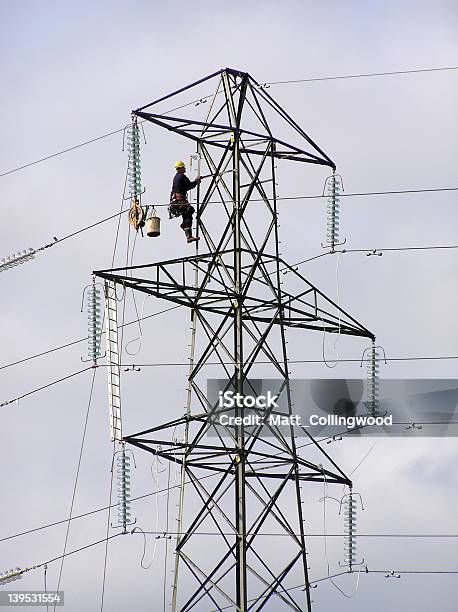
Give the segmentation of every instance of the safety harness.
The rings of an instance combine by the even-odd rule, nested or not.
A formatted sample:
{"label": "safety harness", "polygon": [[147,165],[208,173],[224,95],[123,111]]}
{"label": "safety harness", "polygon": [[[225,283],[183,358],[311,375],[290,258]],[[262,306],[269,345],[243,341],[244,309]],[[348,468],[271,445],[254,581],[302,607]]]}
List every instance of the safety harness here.
{"label": "safety harness", "polygon": [[177,217],[187,212],[190,206],[186,196],[180,193],[172,192],[170,202],[168,209],[170,219]]}

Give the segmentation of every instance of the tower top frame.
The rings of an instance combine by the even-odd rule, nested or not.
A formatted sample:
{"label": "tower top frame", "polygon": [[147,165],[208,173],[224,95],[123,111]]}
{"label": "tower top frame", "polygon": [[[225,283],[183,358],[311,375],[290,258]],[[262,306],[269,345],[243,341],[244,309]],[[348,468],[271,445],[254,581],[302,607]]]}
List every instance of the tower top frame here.
{"label": "tower top frame", "polygon": [[[240,143],[240,152],[258,155],[265,155],[265,142],[274,144],[269,149],[269,156],[279,159],[286,159],[298,162],[322,165],[335,169],[335,164],[332,160],[266,90],[266,86],[259,83],[248,73],[230,68],[224,68],[142,106],[132,111],[134,115],[197,142],[224,149],[229,135],[237,133]],[[164,109],[164,103],[182,101],[182,94],[196,94],[196,100],[179,105],[171,110]],[[213,85],[212,93],[203,93],[208,85]],[[287,141],[276,134],[288,132]],[[244,116],[243,125],[241,121],[242,108]],[[247,121],[247,111],[250,115]]]}

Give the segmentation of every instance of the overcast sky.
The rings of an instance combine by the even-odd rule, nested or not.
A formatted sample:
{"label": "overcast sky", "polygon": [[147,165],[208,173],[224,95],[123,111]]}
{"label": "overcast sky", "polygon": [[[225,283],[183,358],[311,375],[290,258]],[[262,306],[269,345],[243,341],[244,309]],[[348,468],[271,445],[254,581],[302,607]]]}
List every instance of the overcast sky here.
{"label": "overcast sky", "polygon": [[[260,82],[456,65],[456,2],[281,2],[196,2],[178,5],[155,2],[0,2],[0,59],[2,75],[0,171],[6,171],[125,126],[133,109],[225,66],[248,71]],[[348,193],[456,186],[456,70],[393,76],[275,85],[269,91],[337,164]],[[376,334],[388,357],[457,355],[456,250],[391,253],[375,258],[358,253],[322,258],[301,267],[301,272],[334,300],[338,296],[343,307]],[[90,371],[0,409],[2,456],[1,483],[2,499],[0,539],[68,517],[92,375]],[[3,219],[0,229],[0,258],[28,247],[37,248],[120,210],[127,159],[119,133],[92,144],[1,178]],[[86,336],[86,314],[80,312],[82,292],[93,270],[111,267],[117,221],[113,220],[39,253],[34,261],[1,274],[0,366]],[[353,476],[356,489],[364,498],[361,533],[457,533],[457,438],[433,438],[379,440]],[[341,227],[349,249],[456,244],[457,211],[454,192],[345,198]],[[458,601],[457,576],[407,575],[391,580],[380,575],[362,575],[357,594],[347,600],[327,581],[313,591],[314,610],[452,612]],[[156,553],[149,571],[139,567],[144,543],[141,535],[127,535],[110,543],[104,610],[161,611],[165,540],[147,539],[146,562]],[[183,414],[186,382],[185,367],[161,367],[123,374],[125,433],[132,433]],[[97,371],[74,509],[75,515],[108,505],[112,449],[109,436],[105,369]],[[371,569],[458,570],[458,555],[455,540],[360,539],[358,549]],[[279,202],[283,258],[292,264],[323,252],[325,205],[320,199]],[[179,309],[144,322],[142,346],[131,344],[129,362],[185,362],[189,354],[189,312]],[[0,403],[83,368],[84,343],[0,371]],[[190,143],[154,126],[147,126],[142,173],[149,203],[167,201],[175,160],[193,153]],[[99,545],[66,558],[62,578],[68,610],[85,612],[100,609],[104,548]],[[62,554],[65,524],[0,542],[0,570],[38,564]],[[160,240],[138,239],[133,262],[139,264],[190,254],[178,225],[162,214],[163,232]],[[392,362],[382,368],[382,376],[393,378],[456,378],[456,360]],[[307,167],[279,173],[279,196],[321,194],[326,169]],[[106,512],[71,522],[68,551],[105,537]],[[325,448],[349,474],[375,443],[373,437],[332,443]],[[152,496],[134,504],[134,514],[143,530],[166,529],[165,496]],[[360,364],[341,364],[332,371],[318,363],[291,366],[293,378],[361,377]],[[321,359],[321,336],[311,333],[288,334],[290,359]],[[136,451],[133,496],[156,490],[150,456]],[[304,487],[310,532],[323,531],[322,484]],[[312,538],[309,545],[312,580],[326,577],[323,538]],[[368,343],[341,337],[337,349],[341,358],[359,358]],[[31,571],[15,586],[22,589],[43,589],[43,569]],[[115,264],[125,263],[128,227],[123,217]],[[338,538],[327,543],[332,572],[344,555]],[[337,508],[329,502],[327,530],[341,531]],[[144,305],[144,315],[169,307],[169,303],[151,298]],[[356,575],[340,578],[337,584],[348,593],[354,592]],[[48,587],[55,588],[60,564],[49,564]],[[124,344],[139,337],[133,325],[125,330]],[[171,499],[170,525],[175,525],[176,498]],[[136,317],[130,296],[125,320]],[[167,471],[159,474],[159,488],[167,484]],[[333,357],[332,341],[325,349]]]}

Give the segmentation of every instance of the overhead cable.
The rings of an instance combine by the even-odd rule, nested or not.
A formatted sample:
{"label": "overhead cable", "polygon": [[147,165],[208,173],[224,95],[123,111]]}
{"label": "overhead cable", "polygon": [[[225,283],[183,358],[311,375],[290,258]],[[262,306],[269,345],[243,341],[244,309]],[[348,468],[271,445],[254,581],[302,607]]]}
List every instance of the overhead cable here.
{"label": "overhead cable", "polygon": [[[125,126],[116,130],[112,131],[70,147],[38,159],[7,171],[0,173],[0,178],[35,165],[48,160],[72,151],[83,147],[109,137],[125,131]],[[167,114],[176,110],[195,104],[198,100],[194,100],[182,105],[169,110],[162,114]],[[144,124],[144,121],[140,122]]]}
{"label": "overhead cable", "polygon": [[[448,539],[453,539],[458,538],[458,534],[409,534],[397,533],[393,534],[375,533],[362,534],[358,533],[358,537],[375,538],[397,538],[402,539],[407,538],[418,539],[439,539],[443,538]],[[167,536],[184,536],[187,532],[162,531],[158,530],[148,531],[150,530],[142,531],[145,534]],[[298,537],[302,534],[291,532],[268,532],[259,534],[260,536],[275,537],[289,537],[296,536]],[[315,537],[345,537],[345,533],[330,533],[306,533],[306,538]],[[234,532],[224,532],[217,531],[213,532],[195,532],[199,536],[235,536]],[[257,532],[246,532],[247,537]]]}
{"label": "overhead cable", "polygon": [[62,378],[58,379],[40,387],[27,392],[10,400],[4,402],[0,404],[0,407],[3,407],[13,403],[18,403],[22,399],[33,394],[45,389],[76,376],[93,368],[93,366],[90,366],[83,369],[70,374]]}
{"label": "overhead cable", "polygon": [[[396,578],[400,578],[402,574],[439,575],[443,574],[454,575],[458,574],[458,570],[403,570],[396,570],[396,572],[392,570],[371,570],[366,567],[359,572],[361,574],[384,574],[387,578],[391,576]],[[355,573],[348,570],[340,572],[315,580],[309,581],[308,585],[316,585],[319,583],[344,575],[351,575]],[[294,590],[300,589],[304,590],[306,584],[302,584],[292,587],[287,587],[289,588],[282,587],[282,591],[288,592]],[[211,610],[208,612],[219,612],[232,609],[231,604],[230,605]],[[258,600],[254,598],[247,601],[249,603]]]}
{"label": "overhead cable", "polygon": [[[10,535],[0,539],[0,543],[12,539],[65,523],[69,519],[65,519],[46,524],[36,528]],[[341,436],[350,434],[368,427],[368,425],[361,425],[350,429],[346,429],[337,434],[332,435],[321,438],[316,442],[320,443],[328,441],[337,441]],[[172,489],[179,488],[181,484],[175,484],[169,487],[151,492],[135,497],[131,498],[131,501],[138,501],[162,493],[167,492]],[[86,512],[72,517],[72,520],[82,518],[116,507],[118,504],[109,504],[109,505]],[[218,473],[213,473],[201,477],[197,479],[199,482],[206,479],[216,477]],[[314,441],[297,445],[298,450],[314,444]],[[458,424],[458,422],[447,423],[431,422],[426,424]],[[409,423],[392,423],[395,424],[403,424],[407,425]]]}
{"label": "overhead cable", "polygon": [[[113,219],[118,218],[129,211],[121,206],[121,211],[104,218],[91,224],[78,229],[60,238],[54,236],[53,241],[37,249],[30,248],[26,250],[5,258],[0,261],[0,271],[6,270],[19,264],[30,260],[40,251],[47,249],[72,237],[73,237]],[[339,197],[353,197],[364,196],[405,194],[414,193],[439,192],[454,191],[458,190],[458,187],[450,187],[446,188],[432,188],[404,190],[397,190],[370,192],[348,193],[341,193]],[[286,200],[318,199],[327,197],[321,194],[316,195],[310,195],[279,197],[276,198],[277,201]],[[214,200],[207,203],[214,204],[228,203],[231,201],[225,200]],[[154,207],[168,207],[170,203],[158,203]],[[250,202],[263,202],[264,198],[252,198]],[[454,246],[449,247],[433,247],[436,248],[457,248]],[[117,235],[119,231],[119,220],[118,222]],[[425,249],[432,247],[424,247]]]}
{"label": "overhead cable", "polygon": [[[44,356],[56,351],[87,341],[87,336],[70,342],[30,356],[2,366],[0,366],[0,370],[8,368],[28,361],[39,357]],[[143,317],[139,320],[145,320],[159,315],[172,310],[179,308],[179,306],[174,306]],[[123,328],[138,323],[138,319],[136,319],[127,323],[123,324]],[[103,330],[102,334],[106,333]]]}
{"label": "overhead cable", "polygon": [[[387,357],[386,362],[412,361],[431,360],[451,360],[458,359],[458,355],[456,356],[427,356],[405,357]],[[136,363],[134,364],[126,362],[120,366],[123,367],[130,367],[134,365],[137,367],[165,367],[188,366],[189,364],[182,362],[163,362],[141,363]],[[320,359],[296,360],[287,359],[289,364],[316,363],[324,363],[326,360]],[[327,363],[360,363],[362,359],[347,359],[342,358],[338,359],[326,359]],[[215,361],[202,364],[207,366],[222,365],[232,365],[234,362]],[[255,362],[243,362],[243,366],[248,364],[252,365],[262,365],[272,363],[269,361],[257,361]],[[102,363],[100,367],[106,367]]]}
{"label": "overhead cable", "polygon": [[102,543],[105,543],[107,539],[110,540],[124,534],[121,532],[112,535],[84,546],[65,553],[65,555],[61,555],[35,565],[25,569],[24,571],[28,571],[32,570],[37,569],[51,563],[59,560],[63,558],[63,557],[67,557]]}
{"label": "overhead cable", "polygon": [[275,81],[263,83],[262,86],[273,85],[288,84],[334,80],[362,78],[399,75],[421,73],[445,71],[450,71],[458,69],[458,66],[451,66],[449,67],[442,67],[404,70],[366,73],[340,75],[325,77],[317,77],[291,80]]}
{"label": "overhead cable", "polygon": [[[433,72],[444,71],[449,71],[457,69],[458,67],[450,66],[452,67],[442,67],[418,69],[372,73],[365,73],[324,77],[317,77],[302,79],[279,81],[273,81],[262,83],[259,87],[264,88],[273,85],[287,84],[322,81],[373,77]],[[22,165],[4,172],[0,173],[0,177],[8,175],[72,151],[83,147],[109,137],[116,134],[124,132],[125,127],[123,127],[67,148]],[[167,114],[176,110],[201,102],[202,98],[190,101],[190,102],[165,112],[162,114]]]}
{"label": "overhead cable", "polygon": [[71,500],[69,514],[67,521],[65,537],[64,539],[63,552],[58,577],[58,582],[56,591],[59,591],[65,559],[71,522],[72,521],[73,511],[77,488],[78,484],[81,465],[87,430],[90,409],[92,402],[95,380],[97,369],[94,368],[87,405],[83,428],[82,436],[79,453],[74,483]]}

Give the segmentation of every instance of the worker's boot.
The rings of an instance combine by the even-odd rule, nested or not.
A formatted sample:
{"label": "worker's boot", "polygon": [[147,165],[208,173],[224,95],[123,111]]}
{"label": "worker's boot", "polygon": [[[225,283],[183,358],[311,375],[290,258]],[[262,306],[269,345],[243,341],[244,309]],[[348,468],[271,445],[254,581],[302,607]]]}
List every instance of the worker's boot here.
{"label": "worker's boot", "polygon": [[192,236],[192,232],[191,228],[186,228],[185,230],[184,228],[185,235],[187,239],[187,242],[190,243],[197,241],[201,238]]}

